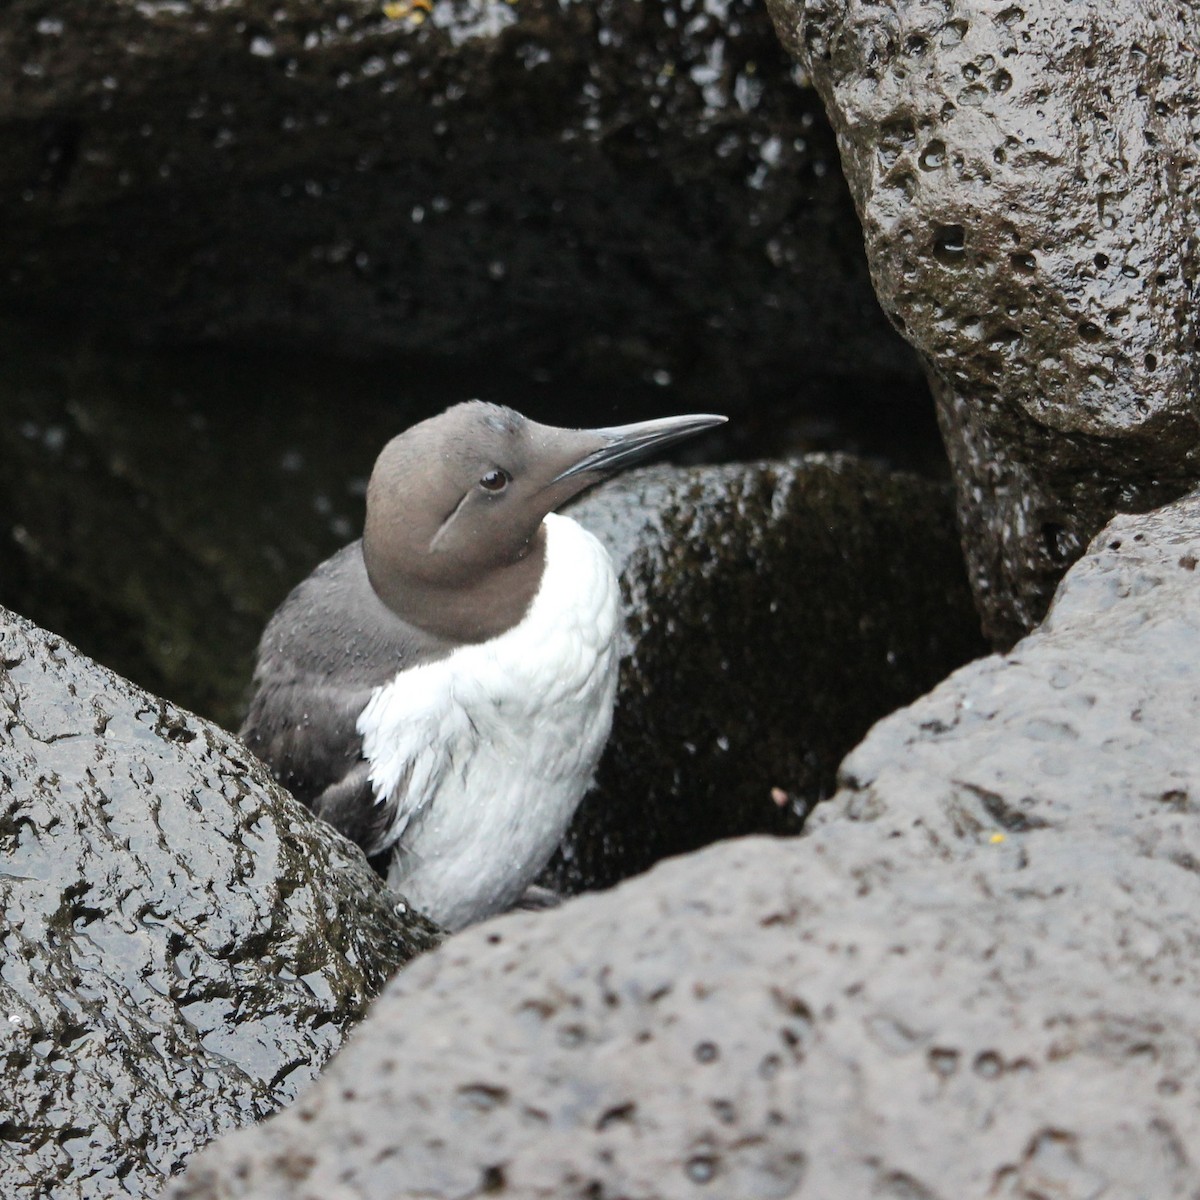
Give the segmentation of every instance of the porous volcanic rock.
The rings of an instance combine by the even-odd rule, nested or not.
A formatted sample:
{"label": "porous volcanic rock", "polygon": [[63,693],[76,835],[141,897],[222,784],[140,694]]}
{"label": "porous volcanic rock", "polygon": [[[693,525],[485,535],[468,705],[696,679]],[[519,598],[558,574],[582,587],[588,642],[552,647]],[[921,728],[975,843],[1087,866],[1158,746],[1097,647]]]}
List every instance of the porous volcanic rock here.
{"label": "porous volcanic rock", "polygon": [[832,794],[838,763],[876,720],[925,692],[962,663],[986,651],[965,577],[949,487],[844,456],[812,455],[794,461],[688,468],[653,467],[623,475],[572,506],[570,514],[604,541],[619,571],[624,617],[621,675],[612,739],[548,882],[571,891],[610,885],[667,857],[739,834],[797,832],[812,805]]}
{"label": "porous volcanic rock", "polygon": [[233,738],[80,657],[69,645],[5,610],[0,610],[0,909],[0,1026],[4,1031],[0,1075],[5,1097],[0,1135],[0,1195],[60,1200],[154,1196],[194,1149],[231,1126],[254,1122],[293,1098],[340,1045],[391,971],[436,940],[428,924],[399,907],[354,848],[299,807]]}
{"label": "porous volcanic rock", "polygon": [[1197,203],[1200,198],[1200,7],[1157,0],[1092,3],[977,0],[859,3],[848,0],[767,0],[783,42],[812,76],[837,132],[844,169],[862,220],[873,279],[886,313],[926,361],[959,490],[959,504],[972,580],[990,637],[1006,645],[1040,620],[1061,573],[1114,512],[1145,510],[1191,489],[1200,474],[1200,440],[1197,436],[1200,323]]}
{"label": "porous volcanic rock", "polygon": [[583,897],[545,916],[508,916],[468,931],[397,975],[353,1040],[293,1109],[204,1150],[168,1194],[174,1200],[389,1200],[511,1194],[525,1198],[691,1197],[704,1185],[720,1196],[909,1198],[1138,1196],[1187,1200],[1200,1190],[1200,1056],[1195,1035],[1200,979],[1196,910],[1200,902],[1200,587],[1200,497],[1157,513],[1115,520],[1066,578],[1047,624],[1008,653],[966,666],[921,701],[881,722],[845,764],[846,786],[800,839],[739,839],[664,864],[608,893]]}
{"label": "porous volcanic rock", "polygon": [[346,0],[334,8],[320,0],[242,0],[197,4],[105,0],[48,10],[42,0],[12,0],[0,31],[0,307],[72,313],[145,338],[223,340],[479,364],[480,381],[498,369],[620,383],[669,378],[681,390],[741,398],[831,383],[925,396],[913,356],[888,327],[871,293],[860,240],[818,97],[796,87],[767,15],[753,0],[622,5],[531,0]]}

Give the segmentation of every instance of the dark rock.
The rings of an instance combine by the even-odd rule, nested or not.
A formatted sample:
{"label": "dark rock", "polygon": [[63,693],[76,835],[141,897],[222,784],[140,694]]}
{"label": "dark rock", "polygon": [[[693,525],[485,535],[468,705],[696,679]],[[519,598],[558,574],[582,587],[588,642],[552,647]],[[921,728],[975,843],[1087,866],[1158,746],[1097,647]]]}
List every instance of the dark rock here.
{"label": "dark rock", "polygon": [[599,772],[549,880],[571,891],[609,885],[664,858],[725,837],[754,832],[797,832],[811,804],[832,794],[837,765],[875,720],[916,697],[984,648],[966,582],[948,488],[851,459],[817,455],[792,463],[678,469],[655,467],[618,478],[574,506],[570,513],[606,543],[620,573],[625,614],[621,683],[613,733]]}
{"label": "dark rock", "polygon": [[148,336],[226,339],[476,363],[484,380],[502,359],[513,370],[611,382],[669,377],[686,394],[794,394],[799,377],[831,391],[848,376],[924,399],[913,357],[886,325],[870,291],[858,230],[816,95],[797,88],[766,14],[751,0],[695,8],[688,0],[649,5],[461,0],[276,4],[239,0],[209,6],[109,0],[49,13],[41,0],[13,0],[0,30],[0,274],[6,306],[76,313]]}
{"label": "dark rock", "polygon": [[225,1129],[258,1120],[292,1098],[338,1047],[393,969],[436,941],[425,921],[400,911],[357,851],[293,802],[237,742],[202,720],[139,690],[82,657],[59,639],[0,609],[0,904],[5,916],[0,948],[0,1015],[4,1036],[0,1193],[58,1200],[153,1195],[194,1149]]}
{"label": "dark rock", "polygon": [[1200,185],[1199,7],[1156,0],[1125,0],[1084,8],[1065,0],[1019,6],[1007,0],[871,4],[768,0],[782,40],[811,74],[838,133],[844,168],[863,221],[872,276],[885,310],[927,363],[956,477],[972,582],[991,637],[1005,645],[1038,622],[1063,571],[1114,512],[1148,509],[1189,489],[1200,476],[1195,388],[1200,330],[1195,204]]}
{"label": "dark rock", "polygon": [[380,403],[383,381],[358,379],[359,403],[350,410],[328,405],[346,371],[344,364],[317,370],[311,362],[272,374],[226,355],[122,355],[32,327],[0,324],[0,353],[6,364],[0,396],[0,603],[69,638],[91,656],[146,688],[234,729],[240,721],[256,641],[269,615],[299,577],[361,530],[364,482],[378,448],[412,417],[402,402]]}
{"label": "dark rock", "polygon": [[491,1193],[530,1197],[688,1197],[707,1182],[717,1196],[916,1197],[1140,1196],[1187,1199],[1200,1190],[1200,1060],[1194,1031],[1200,976],[1194,929],[1200,894],[1200,779],[1194,750],[1200,735],[1200,497],[1157,514],[1116,520],[1067,578],[1048,624],[1009,654],[966,666],[925,699],[879,724],[846,765],[848,784],[801,839],[743,839],[673,861],[607,894],[586,896],[542,917],[509,916],[468,931],[394,978],[357,1036],[295,1108],[204,1151],[169,1193],[176,1200],[445,1197]]}

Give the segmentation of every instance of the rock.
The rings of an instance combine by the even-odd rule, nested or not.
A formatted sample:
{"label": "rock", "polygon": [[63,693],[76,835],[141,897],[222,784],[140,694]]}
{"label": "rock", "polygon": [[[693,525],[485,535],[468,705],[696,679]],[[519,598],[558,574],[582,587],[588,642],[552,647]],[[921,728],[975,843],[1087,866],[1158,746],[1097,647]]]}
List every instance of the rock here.
{"label": "rock", "polygon": [[0,947],[0,1027],[4,1028],[2,1078],[5,1100],[0,1151],[0,1194],[74,1200],[153,1196],[194,1149],[230,1127],[260,1119],[295,1096],[340,1045],[392,970],[436,941],[426,922],[398,909],[357,851],[293,802],[238,743],[207,723],[128,684],[22,618],[0,609],[0,905],[5,917]]}
{"label": "rock", "polygon": [[692,850],[720,838],[755,832],[797,832],[812,804],[833,794],[836,766],[874,721],[927,690],[958,665],[984,652],[963,566],[947,487],[842,456],[814,455],[794,462],[679,469],[659,466],[629,473],[586,496],[570,513],[605,542],[620,573],[624,610],[622,671],[614,729],[597,777],[547,882],[570,891],[611,885],[669,855]]}
{"label": "rock", "polygon": [[175,1200],[283,1200],[336,1195],[341,1200],[504,1194],[525,1197],[686,1197],[707,1183],[715,1195],[744,1197],[1193,1196],[1200,1187],[1200,1060],[1194,1032],[1200,977],[1194,930],[1200,895],[1200,777],[1194,749],[1200,739],[1200,496],[1154,515],[1118,518],[1067,577],[1046,626],[1008,653],[966,666],[920,702],[880,723],[846,763],[846,786],[800,839],[741,839],[672,861],[608,893],[583,897],[545,916],[507,916],[464,933],[395,977],[354,1039],[293,1109],[204,1150],[167,1194]]}
{"label": "rock", "polygon": [[1003,0],[871,4],[768,0],[780,36],[820,90],[842,149],[844,170],[863,222],[873,279],[885,311],[926,361],[956,477],[972,583],[990,636],[1006,645],[1039,621],[1062,572],[1114,512],[1151,509],[1189,489],[1200,475],[1195,394],[1200,328],[1195,197],[1200,186],[1200,101],[1195,80],[1200,8],[1154,0],[1080,6],[1067,0],[1022,5]]}
{"label": "rock", "polygon": [[825,392],[896,390],[921,403],[925,394],[912,355],[886,325],[870,291],[858,230],[816,95],[796,88],[767,16],[752,0],[634,6],[478,0],[347,0],[334,11],[319,0],[230,0],[215,6],[115,0],[48,14],[42,0],[12,0],[0,38],[0,280],[8,309],[75,314],[137,336],[420,357],[424,364],[475,364],[476,391],[503,366],[526,379],[552,372],[557,386],[669,381],[685,395],[795,395],[798,378]]}
{"label": "rock", "polygon": [[10,368],[0,380],[0,435],[6,467],[0,478],[0,602],[68,638],[86,653],[138,684],[230,728],[237,728],[244,708],[255,644],[268,617],[296,581],[361,529],[363,490],[374,454],[411,417],[396,401],[381,403],[379,381],[360,372],[357,386],[373,396],[347,413],[328,409],[346,369],[317,371],[311,363],[269,374],[260,366],[225,355],[120,354],[72,337],[57,339],[35,326],[0,323],[0,352]]}

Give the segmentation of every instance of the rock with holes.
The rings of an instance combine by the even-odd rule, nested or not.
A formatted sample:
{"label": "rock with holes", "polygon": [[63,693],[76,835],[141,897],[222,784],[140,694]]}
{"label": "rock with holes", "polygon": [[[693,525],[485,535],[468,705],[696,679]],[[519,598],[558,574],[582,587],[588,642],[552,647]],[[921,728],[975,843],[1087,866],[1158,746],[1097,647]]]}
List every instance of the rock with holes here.
{"label": "rock with holes", "polygon": [[400,912],[356,850],[292,801],[237,742],[207,723],[152,697],[83,658],[62,641],[0,608],[0,964],[0,1074],[5,1098],[0,1115],[0,1195],[55,1200],[104,1200],[155,1195],[194,1149],[223,1130],[257,1120],[292,1098],[335,1051],[391,971],[434,940],[425,922]]}
{"label": "rock with holes", "polygon": [[890,1200],[1117,1196],[1189,1200],[1200,1192],[1200,1052],[1195,1035],[1200,979],[1195,913],[1200,905],[1200,586],[1200,496],[1155,515],[1116,520],[1066,579],[1047,624],[1008,654],[968,665],[919,702],[879,724],[847,762],[844,787],[800,840],[742,839],[671,861],[609,893],[587,896],[544,916],[508,916],[468,931],[397,975],[351,1043],[293,1109],[203,1151],[169,1195],[174,1200],[422,1200],[491,1194],[530,1198],[695,1197],[884,1197]]}
{"label": "rock with holes", "polygon": [[797,832],[811,805],[833,793],[837,764],[875,721],[933,686],[954,668],[985,651],[963,568],[948,487],[843,456],[812,455],[795,461],[694,468],[653,467],[619,477],[572,507],[571,515],[603,540],[619,570],[625,627],[619,698],[610,745],[548,882],[571,891],[610,885],[669,856],[740,834]]}
{"label": "rock with holes", "polygon": [[990,636],[1005,645],[1040,619],[1061,572],[1114,512],[1146,509],[1189,490],[1200,473],[1195,380],[1200,366],[1196,205],[1200,199],[1200,7],[1161,0],[1115,0],[1111,4],[993,0],[883,2],[768,0],[782,40],[812,74],[839,136],[844,168],[862,218],[874,281],[885,310],[926,361],[955,471],[972,579]]}

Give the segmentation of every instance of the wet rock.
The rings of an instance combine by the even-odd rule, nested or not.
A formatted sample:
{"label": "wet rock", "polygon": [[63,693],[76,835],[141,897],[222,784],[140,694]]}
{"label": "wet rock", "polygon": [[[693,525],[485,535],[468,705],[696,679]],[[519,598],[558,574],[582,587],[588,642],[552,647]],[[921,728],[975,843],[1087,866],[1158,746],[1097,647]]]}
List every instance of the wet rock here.
{"label": "wet rock", "polygon": [[1200,100],[1196,72],[1200,8],[1128,0],[1082,9],[1066,0],[1020,6],[1007,0],[862,5],[768,0],[782,40],[811,74],[838,133],[846,175],[862,217],[873,280],[887,314],[926,361],[955,473],[972,581],[990,636],[1005,645],[1040,620],[1061,573],[1114,512],[1148,509],[1189,489],[1200,475],[1195,388],[1198,342],[1196,197],[1200,182]]}
{"label": "wet rock", "polygon": [[5,1095],[0,1156],[0,1193],[61,1199],[153,1196],[194,1149],[229,1127],[255,1121],[291,1099],[337,1049],[391,971],[436,940],[423,920],[399,910],[356,850],[304,812],[233,739],[196,717],[141,691],[80,656],[67,643],[0,609],[0,909],[0,1025],[5,1031],[0,1069]]}
{"label": "wet rock", "polygon": [[884,322],[869,288],[859,234],[816,95],[796,88],[767,16],[752,0],[648,5],[349,0],[333,10],[318,0],[183,5],[116,0],[49,13],[41,0],[14,0],[0,32],[0,292],[9,307],[79,313],[146,336],[227,340],[476,363],[485,379],[500,357],[514,369],[564,380],[672,382],[679,390],[748,398],[750,387],[793,396],[800,377],[830,392],[849,376],[924,400],[915,362]]}
{"label": "wet rock", "polygon": [[963,570],[948,488],[846,457],[815,455],[795,462],[679,469],[657,466],[623,476],[586,497],[569,511],[607,545],[620,574],[625,617],[621,681],[613,731],[597,779],[547,880],[572,891],[609,885],[666,857],[741,833],[798,831],[811,805],[832,794],[837,764],[875,720],[922,693],[984,648]]}
{"label": "wet rock", "polygon": [[846,786],[799,839],[742,839],[671,861],[607,894],[586,896],[542,917],[508,916],[468,931],[396,976],[354,1039],[295,1108],[205,1150],[168,1194],[176,1200],[273,1200],[335,1194],[346,1200],[470,1195],[688,1197],[703,1183],[728,1196],[1193,1196],[1200,1187],[1200,1060],[1194,1032],[1200,981],[1193,917],[1200,899],[1200,778],[1193,750],[1200,735],[1200,496],[1159,513],[1115,520],[1067,577],[1046,625],[1007,654],[968,665],[916,704],[879,724],[845,764]]}

